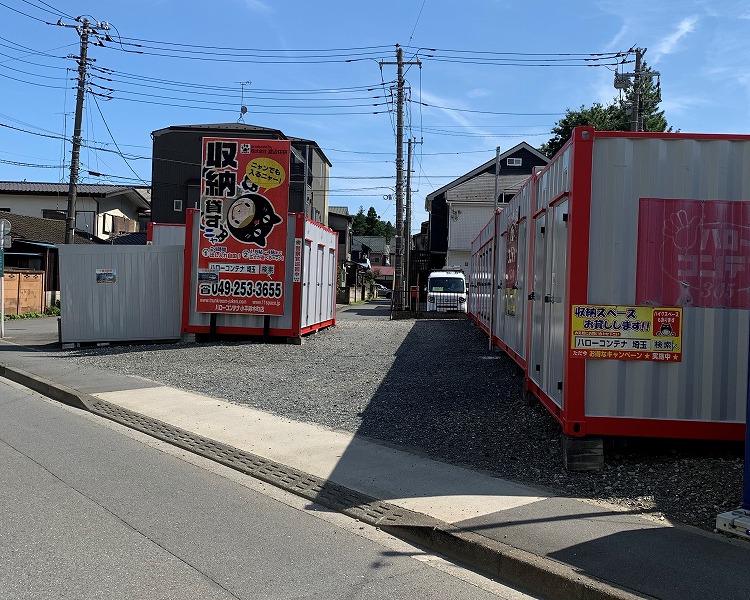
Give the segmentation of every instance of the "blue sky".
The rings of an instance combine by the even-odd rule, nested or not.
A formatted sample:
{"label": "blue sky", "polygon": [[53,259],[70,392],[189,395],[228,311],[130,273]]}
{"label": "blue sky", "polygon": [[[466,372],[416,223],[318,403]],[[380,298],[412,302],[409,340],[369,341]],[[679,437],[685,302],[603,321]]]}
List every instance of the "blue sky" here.
{"label": "blue sky", "polygon": [[425,217],[424,196],[494,157],[496,147],[506,150],[524,140],[536,148],[550,138],[550,130],[567,109],[612,100],[617,93],[613,86],[614,59],[601,59],[602,66],[586,66],[585,55],[647,48],[646,62],[661,73],[662,103],[669,125],[684,132],[750,134],[750,7],[745,0],[595,1],[550,2],[411,0],[373,2],[273,0],[131,0],[127,2],[71,0],[0,0],[0,90],[0,180],[67,181],[73,128],[75,61],[66,56],[79,53],[77,30],[44,22],[72,24],[76,15],[110,23],[110,40],[89,48],[89,57],[95,59],[91,82],[83,119],[82,182],[142,184],[151,180],[151,131],[172,125],[237,122],[244,101],[244,123],[279,129],[288,135],[316,140],[331,162],[331,205],[374,207],[384,220],[395,220],[395,116],[393,105],[394,64],[396,43],[404,47],[405,60],[422,62],[407,67],[406,136],[416,139],[412,179],[413,231]]}

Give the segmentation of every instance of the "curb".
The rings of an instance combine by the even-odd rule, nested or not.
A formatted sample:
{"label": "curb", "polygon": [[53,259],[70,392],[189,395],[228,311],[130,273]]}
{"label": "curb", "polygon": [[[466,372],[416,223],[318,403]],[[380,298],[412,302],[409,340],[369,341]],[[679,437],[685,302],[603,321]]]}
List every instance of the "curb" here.
{"label": "curb", "polygon": [[56,401],[93,413],[217,462],[299,496],[383,530],[390,534],[446,556],[482,574],[516,586],[531,594],[558,600],[630,600],[651,598],[633,591],[614,586],[580,572],[563,563],[527,552],[457,527],[424,514],[411,511],[295,469],[129,410],[25,371],[0,365],[0,375]]}

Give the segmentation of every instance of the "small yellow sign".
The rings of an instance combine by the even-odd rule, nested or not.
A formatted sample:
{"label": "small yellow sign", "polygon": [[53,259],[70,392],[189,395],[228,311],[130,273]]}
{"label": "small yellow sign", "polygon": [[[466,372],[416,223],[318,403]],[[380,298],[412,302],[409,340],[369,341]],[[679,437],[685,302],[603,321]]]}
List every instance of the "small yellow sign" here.
{"label": "small yellow sign", "polygon": [[602,305],[574,305],[572,309],[571,332],[571,358],[626,360],[640,360],[660,362],[680,362],[682,358],[682,308]]}

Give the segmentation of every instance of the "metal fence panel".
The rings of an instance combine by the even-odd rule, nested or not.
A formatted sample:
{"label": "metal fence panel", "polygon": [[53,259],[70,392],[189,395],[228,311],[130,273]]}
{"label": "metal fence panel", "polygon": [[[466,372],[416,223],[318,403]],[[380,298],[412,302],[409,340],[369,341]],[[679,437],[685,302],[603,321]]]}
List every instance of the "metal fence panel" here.
{"label": "metal fence panel", "polygon": [[180,339],[180,331],[183,273],[183,247],[177,246],[59,245],[61,288],[61,342],[66,343]]}

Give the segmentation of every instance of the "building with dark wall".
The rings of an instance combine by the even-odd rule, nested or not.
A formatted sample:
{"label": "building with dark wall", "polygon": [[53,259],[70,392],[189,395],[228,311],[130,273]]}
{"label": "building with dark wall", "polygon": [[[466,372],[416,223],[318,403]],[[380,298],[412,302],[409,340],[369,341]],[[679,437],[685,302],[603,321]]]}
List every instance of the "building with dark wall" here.
{"label": "building with dark wall", "polygon": [[239,123],[226,123],[171,126],[152,132],[153,147],[152,162],[152,221],[159,223],[185,223],[186,208],[199,208],[203,137],[245,138],[256,139],[290,140],[292,149],[289,179],[290,184],[289,211],[303,213],[313,220],[327,225],[329,178],[331,164],[316,142],[287,136],[279,130]]}
{"label": "building with dark wall", "polygon": [[337,206],[330,206],[328,214],[328,226],[338,234],[338,287],[342,287],[346,285],[346,275],[348,270],[354,268],[353,263],[351,263],[352,237],[353,237],[352,230],[353,215],[350,215],[347,207]]}
{"label": "building with dark wall", "polygon": [[[535,168],[545,166],[549,159],[527,143],[523,142],[503,153],[428,195],[425,204],[425,209],[429,214],[428,235],[429,269],[437,269],[446,266],[446,258],[449,253],[449,217],[451,201],[466,204],[486,204],[490,211],[483,224],[489,219],[494,206],[495,174],[496,161],[499,157],[498,196],[498,204],[507,203],[515,194],[527,178],[533,173]],[[479,233],[481,226],[475,233]]]}

